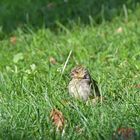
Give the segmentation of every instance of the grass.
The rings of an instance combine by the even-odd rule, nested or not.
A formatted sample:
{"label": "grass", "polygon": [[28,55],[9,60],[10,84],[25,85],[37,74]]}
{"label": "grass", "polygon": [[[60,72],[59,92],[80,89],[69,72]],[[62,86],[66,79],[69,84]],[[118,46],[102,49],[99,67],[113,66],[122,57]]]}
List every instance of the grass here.
{"label": "grass", "polygon": [[104,20],[111,20],[114,16],[118,15],[122,15],[124,8],[124,6],[128,9],[134,10],[136,6],[139,2],[139,0],[107,0],[109,1],[101,0],[87,0],[79,0],[47,0],[40,0],[42,1],[34,0],[35,1],[30,0],[26,0],[26,3],[24,0],[20,0],[20,4],[19,5],[19,0],[13,0],[15,1],[7,0],[2,0],[4,1],[0,1],[0,28],[2,25],[2,31],[6,33],[10,33],[18,27],[16,26],[24,27],[25,24],[29,26],[29,25],[34,27],[38,29],[38,28],[42,27],[42,22],[45,27],[53,28],[52,29],[52,30],[57,26],[55,21],[59,21],[65,25],[70,25],[72,21],[77,22],[79,22],[79,16],[80,18],[80,22],[87,24],[89,23],[89,16],[93,17],[95,23],[100,23]]}
{"label": "grass", "polygon": [[[106,22],[98,26],[94,26],[92,23],[88,26],[80,25],[74,25],[72,29],[70,30],[61,25],[60,30],[56,33],[52,32],[48,29],[41,29],[36,32],[30,29],[25,33],[22,29],[17,29],[13,34],[17,41],[12,41],[8,38],[0,41],[0,105],[0,138],[7,140],[12,139],[16,140],[23,139],[101,139],[109,140],[111,138],[113,131],[120,127],[130,127],[134,128],[138,131],[140,131],[140,107],[140,89],[136,85],[140,84],[140,75],[139,71],[140,67],[140,38],[140,27],[139,25],[140,21],[139,17],[131,16],[128,22],[124,22],[121,18],[116,18],[110,22]],[[68,94],[67,86],[70,80],[69,74],[72,67],[73,67],[77,64],[81,64],[85,66],[90,70],[92,77],[98,81],[101,92],[104,97],[106,97],[106,101],[95,106],[88,106],[83,103],[72,98]],[[58,108],[63,114],[67,120],[67,124],[63,138],[59,133],[55,133],[55,128],[50,119],[50,113],[53,108]],[[71,49],[72,53],[63,74],[61,72]],[[55,58],[57,62],[55,65],[49,62],[50,57]],[[84,131],[81,133],[76,131],[76,126],[80,127]],[[65,103],[65,100],[70,101],[73,107]],[[117,31],[120,26],[123,30]]]}

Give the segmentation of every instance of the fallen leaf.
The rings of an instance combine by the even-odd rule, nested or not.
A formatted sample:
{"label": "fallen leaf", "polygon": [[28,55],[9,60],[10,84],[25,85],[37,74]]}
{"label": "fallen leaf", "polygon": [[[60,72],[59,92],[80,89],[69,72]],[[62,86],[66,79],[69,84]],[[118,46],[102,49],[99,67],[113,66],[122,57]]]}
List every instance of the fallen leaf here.
{"label": "fallen leaf", "polygon": [[51,64],[56,64],[57,62],[55,58],[51,57],[50,56],[49,60]]}
{"label": "fallen leaf", "polygon": [[113,133],[113,135],[112,140],[135,140],[136,138],[136,133],[134,129],[132,128],[119,128],[116,130],[117,131]]}
{"label": "fallen leaf", "polygon": [[123,31],[123,29],[124,28],[120,27],[116,30],[116,33],[122,33]]}
{"label": "fallen leaf", "polygon": [[140,84],[136,85],[133,87],[137,88],[140,88]]}
{"label": "fallen leaf", "polygon": [[20,60],[23,60],[24,56],[23,58],[23,53],[19,53],[13,56],[13,62],[16,63]]}
{"label": "fallen leaf", "polygon": [[12,44],[16,44],[17,40],[16,36],[12,36],[11,38],[10,36],[10,41]]}
{"label": "fallen leaf", "polygon": [[62,112],[56,109],[52,109],[51,114],[50,112],[50,116],[52,120],[52,121],[57,128],[57,130],[63,130],[65,124],[65,120],[63,115]]}

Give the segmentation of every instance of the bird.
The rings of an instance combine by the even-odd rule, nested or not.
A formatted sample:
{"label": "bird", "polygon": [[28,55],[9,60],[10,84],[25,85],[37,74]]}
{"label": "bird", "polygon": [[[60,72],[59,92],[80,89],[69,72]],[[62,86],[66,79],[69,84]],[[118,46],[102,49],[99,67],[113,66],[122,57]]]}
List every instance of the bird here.
{"label": "bird", "polygon": [[83,99],[81,100],[86,101],[90,98],[99,97],[101,96],[100,93],[97,83],[94,79],[91,78],[89,71],[85,67],[81,65],[78,65],[76,66],[72,69],[70,74],[71,80],[69,83],[68,87],[69,95],[78,99]]}

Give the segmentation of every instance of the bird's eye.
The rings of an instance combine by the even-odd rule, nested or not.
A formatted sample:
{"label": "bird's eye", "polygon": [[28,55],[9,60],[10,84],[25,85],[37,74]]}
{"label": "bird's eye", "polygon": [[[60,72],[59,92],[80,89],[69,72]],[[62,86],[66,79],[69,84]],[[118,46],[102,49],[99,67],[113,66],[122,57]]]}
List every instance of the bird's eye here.
{"label": "bird's eye", "polygon": [[78,74],[80,72],[76,71],[74,73]]}
{"label": "bird's eye", "polygon": [[84,77],[85,79],[89,79],[90,78],[88,74],[87,73]]}
{"label": "bird's eye", "polygon": [[78,74],[76,71],[72,71],[71,74],[71,76],[76,76],[74,75]]}

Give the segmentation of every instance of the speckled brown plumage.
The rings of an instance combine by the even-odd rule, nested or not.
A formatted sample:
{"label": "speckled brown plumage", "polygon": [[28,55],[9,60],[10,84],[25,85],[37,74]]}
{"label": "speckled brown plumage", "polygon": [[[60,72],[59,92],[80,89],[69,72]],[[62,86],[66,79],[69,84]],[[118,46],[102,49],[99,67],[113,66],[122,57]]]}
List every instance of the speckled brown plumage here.
{"label": "speckled brown plumage", "polygon": [[79,98],[85,101],[86,101],[91,97],[100,96],[100,92],[98,86],[97,87],[97,82],[93,79],[91,77],[88,71],[85,67],[81,66],[77,66],[72,69],[71,74],[70,74],[72,79],[71,80],[68,87],[69,93],[72,96],[76,98]]}

